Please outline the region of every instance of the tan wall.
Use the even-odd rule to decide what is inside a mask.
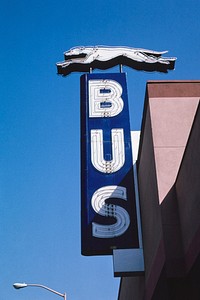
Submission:
[[[176,189],[180,222],[182,241],[186,267],[186,271],[190,270],[200,252],[200,106],[199,106],[188,143],[187,149],[186,149],[176,184]]]
[[[200,240],[200,202],[199,198],[200,186],[199,182],[200,174],[200,161],[199,157],[200,149],[200,116],[197,112],[200,96],[200,81],[152,81],[147,83],[146,96],[138,161],[138,175],[144,251],[145,267],[145,278],[123,278],[120,289],[119,300],[138,299],[136,300],[165,299],[172,300],[162,288],[160,283],[162,277],[162,283],[169,279],[187,276],[186,272],[190,270],[195,260],[194,255],[198,256],[200,249],[200,243],[196,242]],[[133,297],[134,289],[140,291],[137,298]],[[144,291],[142,296],[141,289],[142,282],[144,282]]]

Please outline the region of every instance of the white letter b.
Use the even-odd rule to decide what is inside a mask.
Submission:
[[[104,80],[100,79],[102,80],[89,80],[89,117],[93,118],[96,117],[112,117],[118,115],[123,109],[124,103],[121,97],[122,93],[122,89],[121,85],[117,82],[113,80]]]

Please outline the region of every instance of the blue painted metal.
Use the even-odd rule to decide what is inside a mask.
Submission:
[[[134,189],[133,168],[131,143],[129,114],[126,75],[125,73],[113,73],[109,74],[86,74],[81,76],[81,227],[82,255],[105,255],[112,254],[113,249],[120,249],[139,248],[137,220]],[[124,186],[127,190],[127,202],[120,199],[108,199],[108,202],[123,207],[128,213],[130,217],[130,224],[125,233],[120,236],[109,238],[97,238],[92,235],[92,222],[98,223],[103,225],[115,223],[115,218],[109,217],[101,216],[95,212],[91,205],[91,200],[92,196],[96,190],[102,187],[111,185]],[[122,96],[124,104],[123,110],[117,115],[113,117],[97,117],[93,118],[89,117],[89,93],[88,86],[90,80],[96,80],[98,79],[113,80],[119,83],[123,89]],[[104,153],[104,157],[106,161],[112,159],[111,140],[111,128],[123,128],[124,132],[125,156],[125,162],[122,168],[116,172],[107,174],[99,171],[92,165],[91,158],[91,140],[90,133],[92,129],[103,129]]]

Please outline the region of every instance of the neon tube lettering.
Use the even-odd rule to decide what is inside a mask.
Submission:
[[[108,225],[104,225],[98,224],[94,222],[92,224],[92,236],[99,238],[113,238],[121,235],[128,229],[130,222],[130,218],[128,212],[122,207],[118,205],[112,204],[106,204],[105,201],[110,198],[116,198],[121,199],[126,201],[127,199],[126,188],[121,186],[110,185],[112,186],[106,186],[99,189],[94,193],[91,200],[91,204],[95,212],[102,216],[107,217],[113,217],[117,220],[114,224]]]
[[[123,109],[124,103],[121,97],[122,93],[122,89],[121,85],[117,82],[113,80],[89,80],[89,116],[90,118],[99,117],[112,117],[118,115]]]

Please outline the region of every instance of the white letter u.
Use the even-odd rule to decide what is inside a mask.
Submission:
[[[112,146],[112,160],[107,161],[104,159],[103,142],[103,131],[100,129],[95,129],[91,130],[91,160],[94,167],[99,171],[103,173],[113,173],[117,171],[124,165],[125,159],[124,138],[124,134],[123,129],[113,129],[111,130]]]

